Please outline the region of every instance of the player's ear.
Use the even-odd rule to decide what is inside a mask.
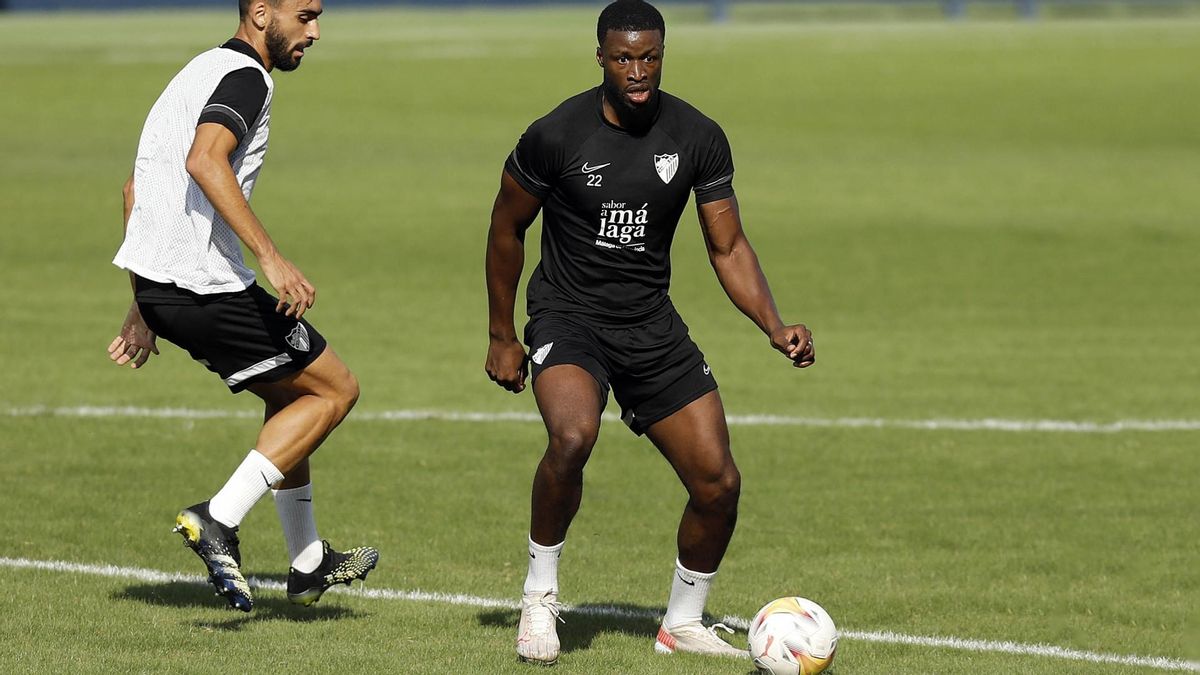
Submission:
[[[596,50],[596,58],[597,64],[603,67],[602,52],[601,47],[598,46]]]
[[[254,26],[260,30],[264,30],[268,22],[269,17],[268,15],[269,9],[267,0],[257,0],[251,4],[248,14]]]

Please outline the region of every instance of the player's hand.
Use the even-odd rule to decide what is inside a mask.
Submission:
[[[156,344],[156,334],[146,326],[135,301],[131,306],[119,334],[108,347],[109,358],[120,367],[128,363],[132,369],[138,369],[144,365],[152,354],[159,354]]]
[[[812,332],[803,324],[796,325],[784,326],[774,331],[769,335],[772,346],[790,359],[795,367],[804,368],[814,365],[815,355]]]
[[[265,256],[259,260],[263,272],[279,297],[276,312],[282,312],[287,316],[293,316],[298,319],[315,304],[316,290],[295,265],[277,253],[273,255]]]
[[[526,353],[520,342],[514,338],[506,340],[498,340],[494,339],[490,340],[485,369],[490,379],[505,389],[513,393],[519,393],[524,390],[528,371],[528,361]]]

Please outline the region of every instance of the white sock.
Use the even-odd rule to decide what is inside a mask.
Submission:
[[[565,542],[548,547],[536,543],[530,537],[529,542],[529,565],[527,577],[524,586],[524,593],[551,591],[557,593],[558,589],[558,581],[557,576],[559,559]]]
[[[675,573],[667,609],[662,625],[669,629],[683,624],[701,621],[709,589],[716,572],[708,573],[699,573],[687,569],[677,559],[675,565]]]
[[[310,573],[320,565],[323,557],[323,547],[317,531],[313,514],[312,495],[312,486],[310,482],[302,487],[272,491],[273,497],[288,549],[291,567],[301,573]]]
[[[237,528],[250,509],[270,490],[272,485],[283,478],[283,474],[263,455],[252,449],[218,493],[211,498],[209,505],[209,513],[216,520],[229,527]]]

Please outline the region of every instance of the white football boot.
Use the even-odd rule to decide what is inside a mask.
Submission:
[[[749,659],[748,651],[734,647],[717,635],[716,629],[720,628],[731,634],[735,632],[720,622],[706,628],[699,620],[670,628],[660,625],[655,644],[655,651],[664,654],[683,652]]]
[[[548,666],[556,664],[561,646],[556,631],[556,621],[563,621],[560,616],[562,605],[557,600],[556,591],[536,591],[523,595],[522,606],[515,649],[521,661]]]

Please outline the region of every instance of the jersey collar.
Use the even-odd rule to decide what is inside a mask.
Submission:
[[[229,49],[243,54],[252,58],[261,66],[265,67],[261,57],[255,49],[245,41],[235,37],[230,39],[220,46],[223,48]]]

